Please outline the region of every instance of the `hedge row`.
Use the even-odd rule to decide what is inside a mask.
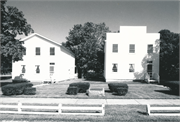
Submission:
[[[108,86],[111,92],[115,92],[119,95],[125,95],[128,91],[128,85],[124,83],[120,83],[114,82],[112,83],[108,83]]]
[[[76,95],[78,93],[87,93],[85,92],[89,89],[90,85],[89,82],[75,82],[77,83],[73,83],[69,84],[69,86],[66,93],[70,95]]]
[[[32,87],[34,85],[31,83],[17,83],[15,84],[9,84],[2,87],[1,89],[3,93],[3,95],[19,95],[23,94],[25,89],[29,87]]]

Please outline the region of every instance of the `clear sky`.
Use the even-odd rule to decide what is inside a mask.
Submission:
[[[118,31],[120,26],[147,26],[147,32],[152,33],[156,33],[163,29],[168,29],[173,32],[178,33],[180,32],[179,27],[179,21],[180,17],[179,12],[180,1],[162,0],[157,1],[153,0],[150,1],[146,0],[142,1],[134,0],[91,0],[8,0],[7,5],[16,7],[24,13],[25,17],[36,33],[38,33],[52,40],[60,43],[65,42],[69,32],[75,24],[83,24],[87,22],[92,22],[97,24],[100,23],[105,22],[106,26],[108,26],[111,31]]]

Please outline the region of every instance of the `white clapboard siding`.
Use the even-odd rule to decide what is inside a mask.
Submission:
[[[173,111],[179,110],[180,112],[180,107],[162,107],[164,106],[160,107],[154,107],[153,105],[153,107],[148,104],[146,110],[147,108],[147,113],[148,115],[159,116],[180,116],[180,113],[176,113],[174,112],[173,114]],[[172,111],[172,113],[168,112],[169,113],[161,113],[163,112],[159,113],[151,113],[152,110],[158,110],[156,111],[161,110],[165,110]]]
[[[79,115],[104,115],[105,113],[105,105],[103,104],[101,104],[101,107],[94,107],[93,105],[90,107],[85,107],[85,105],[83,106],[71,106],[75,104],[72,104],[68,106],[62,106],[62,104],[60,104],[57,106],[40,106],[36,105],[38,106],[26,105],[22,105],[21,101],[20,103],[19,101],[18,105],[0,105],[0,108],[15,108],[18,110],[16,111],[4,111],[0,110],[0,113],[8,113],[23,114],[64,114]],[[99,110],[102,112],[100,113],[91,113],[90,112],[82,113],[84,112],[80,113],[76,113],[62,112],[62,110],[81,110],[79,111],[84,110]],[[42,110],[47,109],[54,109],[58,111],[59,112],[54,111],[56,112],[30,112],[26,110],[27,111],[22,111],[22,108],[29,109],[37,109],[35,110],[40,109]]]

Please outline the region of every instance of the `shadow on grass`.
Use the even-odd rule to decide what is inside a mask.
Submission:
[[[148,115],[147,112],[137,111],[138,113],[144,115]]]
[[[173,95],[180,96],[180,93],[179,95],[178,91],[166,90],[153,90],[156,92],[165,93],[163,94]]]
[[[109,90],[105,90],[105,92],[110,93],[112,92]]]

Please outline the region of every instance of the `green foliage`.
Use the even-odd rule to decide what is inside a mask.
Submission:
[[[115,89],[115,92],[119,95],[126,95],[128,91],[128,88],[119,87]]]
[[[167,81],[163,83],[163,85],[168,87],[174,92],[179,94],[180,81]]]
[[[29,80],[22,78],[16,77],[11,81],[14,83],[18,83],[31,82]]]
[[[79,24],[75,25],[74,26],[72,30],[70,30],[69,35],[67,38],[66,36],[67,42],[62,44],[64,46],[71,50],[75,55],[76,61],[76,65],[78,69],[78,70],[82,70],[82,74],[86,74],[88,70],[92,70],[99,73],[101,72],[102,74],[104,67],[104,42],[106,38],[106,32],[109,32],[109,28],[107,27],[106,27],[105,23],[95,24],[91,22],[88,22],[83,25]]]
[[[108,83],[108,86],[111,92],[117,92],[116,88],[117,89],[118,88],[123,88],[128,89],[128,85],[124,83],[112,82],[113,83]]]
[[[161,81],[164,80],[179,80],[179,34],[171,32],[168,30],[162,30],[158,33],[160,33],[160,75]]]
[[[1,44],[1,73],[6,72],[4,73],[8,72],[5,70],[11,68],[12,66],[12,61],[17,61],[22,60],[22,58],[25,52],[25,47],[21,44],[24,42],[22,42],[17,39],[16,38],[17,35],[20,35],[24,34],[27,36],[29,33],[33,32],[33,29],[32,29],[30,24],[28,24],[26,18],[25,20],[24,15],[22,11],[20,11],[15,7],[10,6],[6,6],[6,1],[1,1],[1,32],[0,36]]]
[[[87,72],[84,77],[86,80],[100,81],[105,81],[105,79],[102,73],[88,72]]]
[[[89,82],[75,82],[77,83],[73,83],[69,84],[69,87],[73,87],[73,86],[78,88],[78,93],[86,93],[86,90],[88,90],[90,86]]]
[[[3,95],[19,95],[23,94],[25,88],[30,87],[34,86],[33,85],[32,83],[17,83],[13,84],[10,84],[6,85],[1,88]]]
[[[77,86],[72,86],[68,87],[68,88],[66,93],[70,95],[76,95],[77,94],[79,90]]]
[[[28,87],[24,89],[24,95],[35,95],[36,93],[36,88],[32,87]]]

